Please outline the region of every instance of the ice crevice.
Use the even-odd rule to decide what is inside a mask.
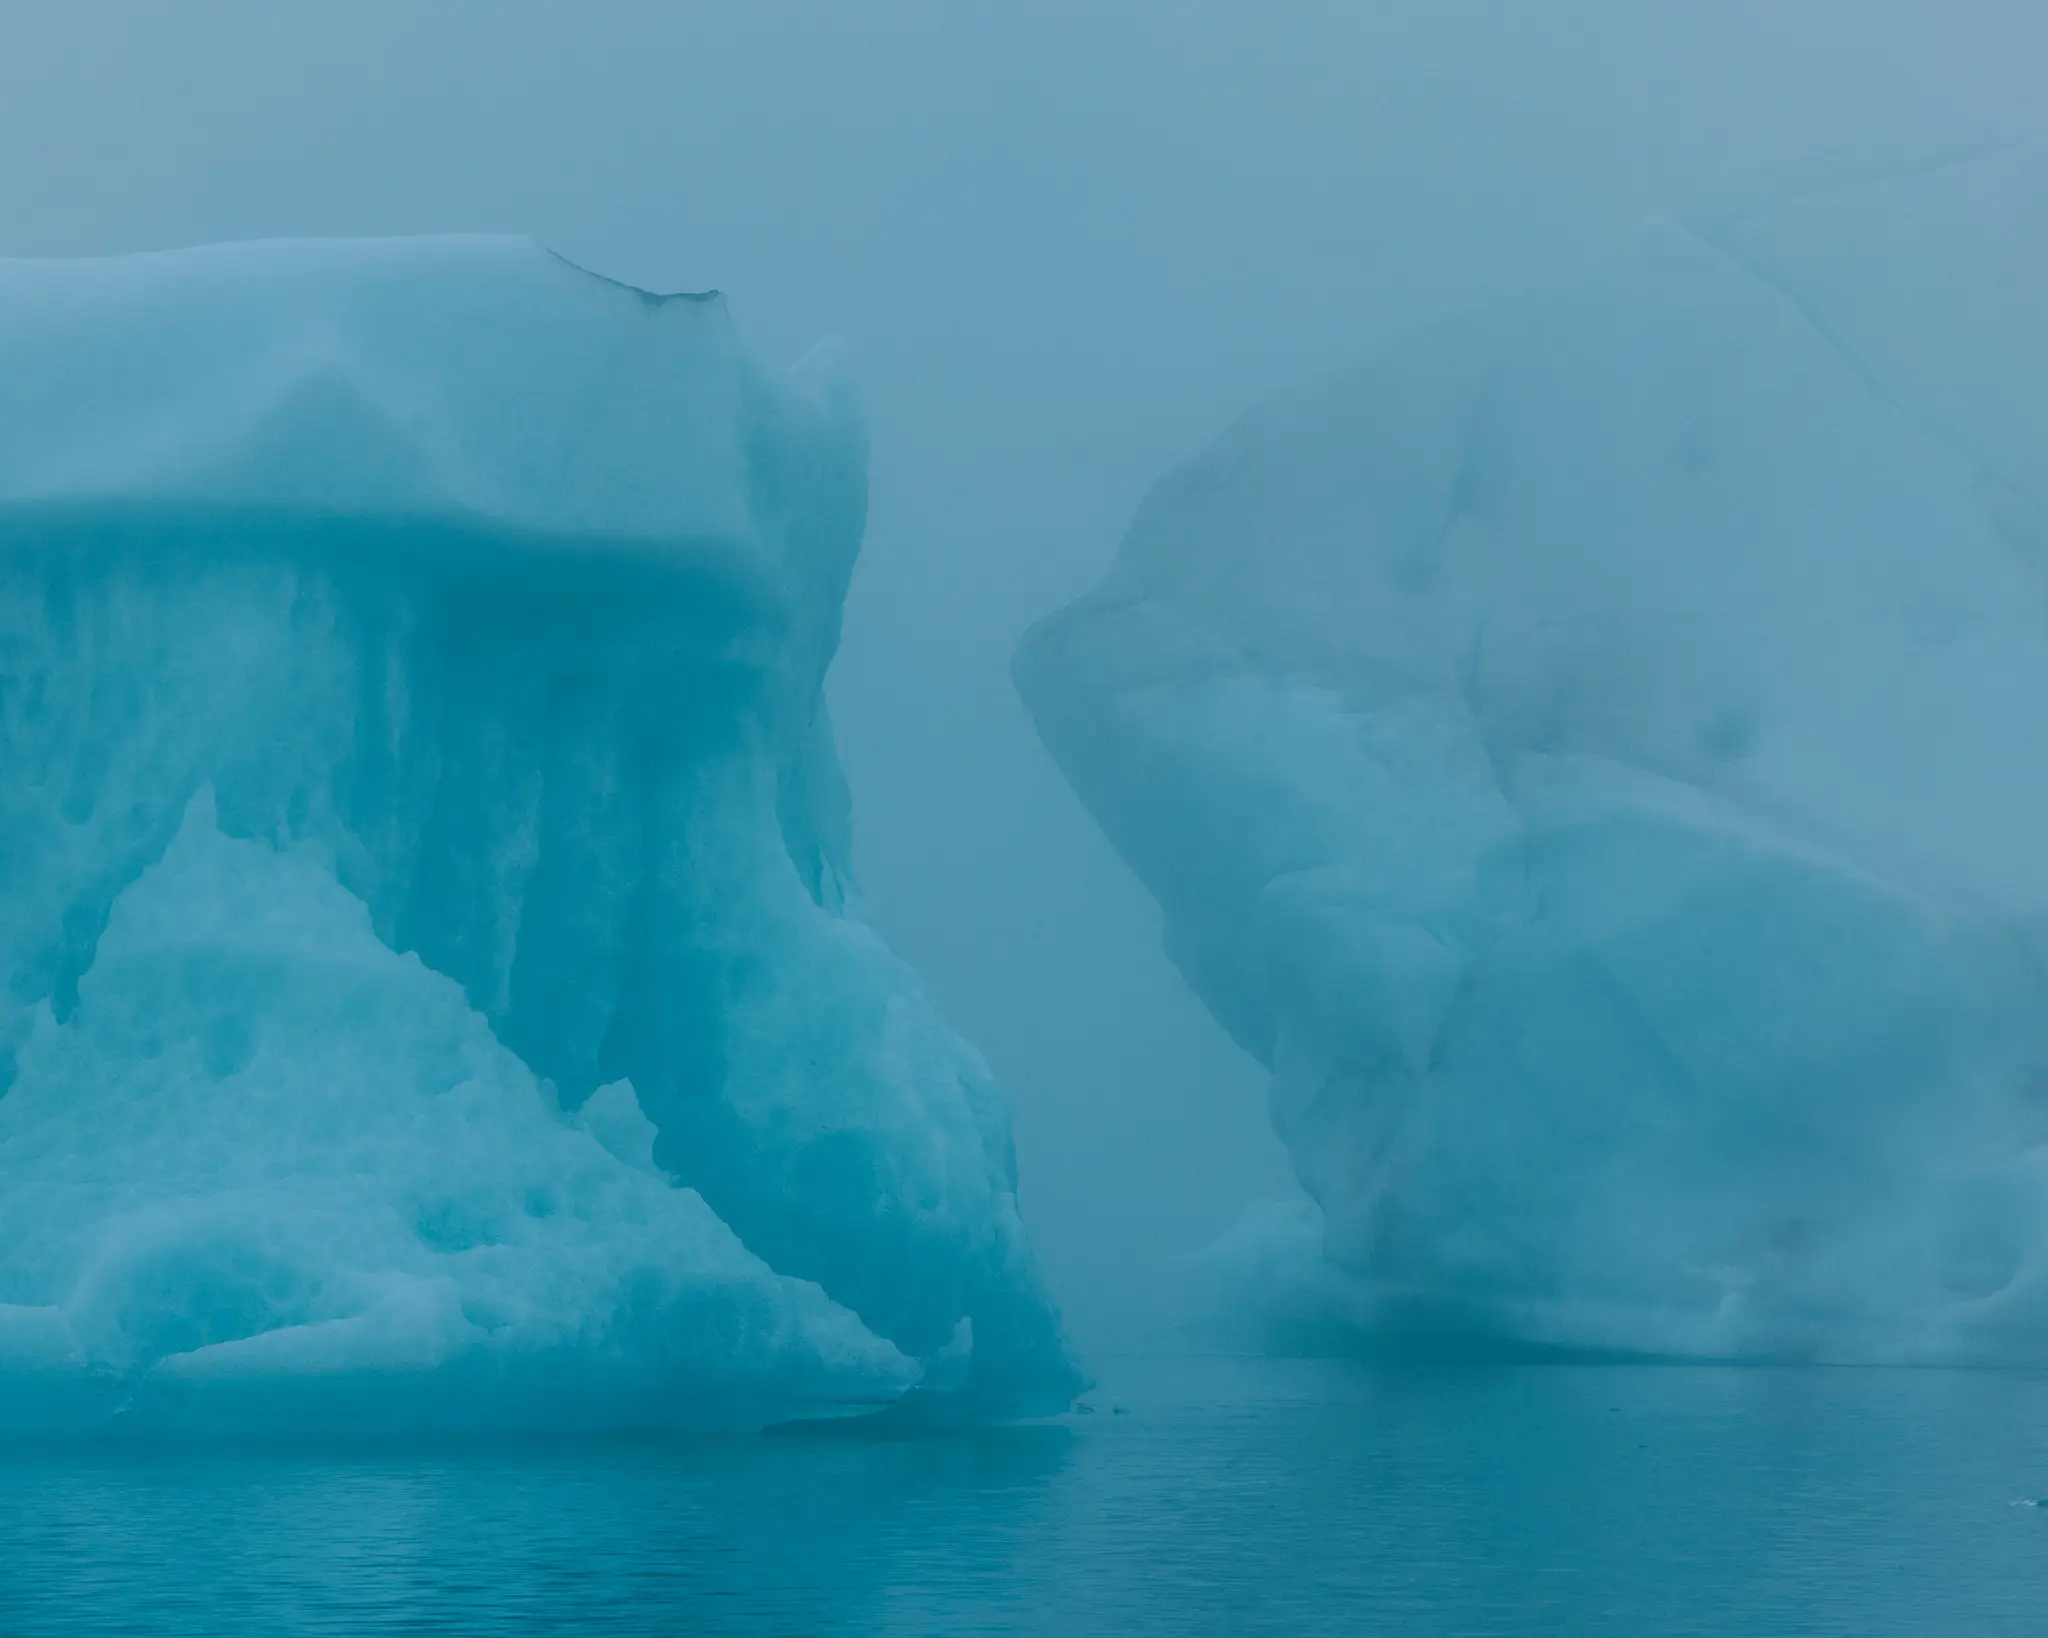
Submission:
[[[1998,464],[1927,408],[1902,399],[1829,323],[1813,301],[1743,248],[1734,236],[1697,227],[1694,231],[1704,246],[1725,256],[1749,276],[1787,302],[1812,329],[1862,381],[1871,393],[1903,417],[1916,420],[1934,437],[1947,444],[1963,460],[1972,466],[1986,484],[1998,486],[2030,514],[2036,528],[2048,536],[2048,509],[2037,494],[1999,468]]]

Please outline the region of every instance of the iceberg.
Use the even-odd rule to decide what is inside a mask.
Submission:
[[[737,1426],[886,1405],[970,1417],[1061,1409],[1079,1384],[1020,1223],[1007,1107],[983,1065],[865,919],[850,872],[850,806],[821,692],[865,515],[865,432],[830,350],[779,376],[752,364],[719,297],[652,295],[590,275],[520,238],[233,245],[100,261],[0,263],[0,1433],[515,1430]]]
[[[1259,408],[1151,491],[1102,585],[1026,634],[1015,680],[1066,777],[1164,909],[1168,953],[1234,1039],[1271,1069],[1271,1113],[1314,1208],[1247,1223],[1215,1259],[1240,1286],[1287,1281],[1295,1332],[1343,1327],[1354,1345],[1845,1361],[2048,1359],[2048,354],[2048,163],[2023,144],[1827,190],[1727,222],[1653,224],[1583,281],[1453,321]],[[1303,1233],[1319,1234],[1325,1276],[1302,1270]]]

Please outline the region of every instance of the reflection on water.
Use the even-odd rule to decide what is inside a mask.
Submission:
[[[558,1444],[363,1451],[33,1451],[0,1456],[0,1634],[792,1633],[1827,1634],[2038,1634],[2048,1615],[2048,1511],[2010,1504],[2048,1494],[2048,1380],[2034,1374],[1542,1367],[1420,1371],[1300,1361],[1109,1362],[1094,1414],[1053,1426],[889,1439],[789,1436],[657,1444]]]

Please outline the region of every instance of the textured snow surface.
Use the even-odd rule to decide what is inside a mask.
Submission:
[[[1838,190],[1707,230],[1660,225],[1585,284],[1451,324],[1256,411],[1150,494],[1105,584],[1026,637],[1018,683],[1069,778],[1166,911],[1169,952],[1229,1031],[1272,1069],[1272,1114],[1322,1215],[1345,1326],[1387,1338],[1730,1356],[1989,1359],[2048,1356],[2048,840],[2048,242],[2048,168],[2022,147]],[[1219,1257],[1287,1262],[1305,1219],[1247,1227]]]
[[[657,298],[595,278],[518,239],[241,246],[93,263],[0,264],[0,1430],[724,1426],[919,1395],[962,1415],[1061,1407],[1075,1381],[1018,1220],[1007,1109],[984,1069],[862,917],[848,875],[849,809],[820,692],[865,514],[865,434],[828,356],[778,379],[749,363],[717,298]]]

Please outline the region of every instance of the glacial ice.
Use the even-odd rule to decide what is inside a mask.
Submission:
[[[1843,1361],[2048,1358],[2048,325],[2048,164],[2022,145],[1835,189],[1707,227],[1659,223],[1584,282],[1445,325],[1255,411],[1149,495],[1103,585],[1026,635],[1018,685],[1067,777],[1164,908],[1169,953],[1232,1036],[1271,1068],[1272,1117],[1321,1216],[1321,1287],[1302,1268],[1303,1214],[1249,1220],[1212,1259],[1234,1289],[1295,1292],[1288,1325],[1347,1329],[1356,1347],[1432,1345]]]
[[[0,264],[0,1433],[733,1426],[901,1400],[960,1416],[1059,1409],[1077,1384],[1018,1218],[1007,1109],[987,1073],[864,919],[849,874],[849,805],[820,691],[865,515],[865,433],[829,352],[778,378],[749,362],[717,297],[656,297],[591,276],[521,239],[459,239],[246,245],[103,261]]]

